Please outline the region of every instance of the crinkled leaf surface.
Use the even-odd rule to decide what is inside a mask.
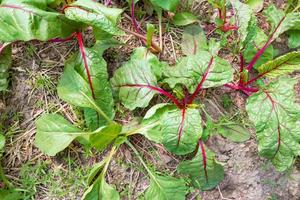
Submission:
[[[212,56],[209,52],[205,51],[199,51],[196,55],[192,55],[182,58],[176,66],[167,68],[164,74],[167,78],[164,81],[168,83],[172,89],[178,84],[181,84],[187,87],[190,93],[193,93],[202,79],[204,74],[208,73],[207,74],[201,88],[207,88],[220,86],[233,80],[233,69],[229,63],[225,60],[217,56]]]
[[[185,198],[187,187],[186,187],[184,179],[179,179],[172,177],[166,176],[162,176],[151,173],[150,176],[150,185],[148,189],[146,190],[145,195],[145,199],[148,200],[184,200]]]
[[[264,10],[264,15],[266,16],[272,27],[272,28],[271,32],[275,32],[272,34],[271,41],[272,41],[278,37],[283,33],[289,30],[300,30],[300,12],[293,12],[286,14],[281,10],[276,8],[275,5],[271,4],[268,8]]]
[[[283,75],[288,74],[296,70],[299,70],[300,68],[300,52],[291,52],[286,54],[268,62],[264,64],[257,68],[258,71],[260,75],[262,75],[266,76],[270,78],[275,78],[281,75]]]
[[[256,34],[255,38],[248,43],[247,44],[244,52],[243,53],[245,60],[248,63],[252,60],[255,55],[265,44],[268,40],[268,38],[264,32],[259,28],[256,27]],[[254,66],[254,68],[256,68],[261,65],[267,62],[268,61],[273,59],[274,55],[274,49],[272,45],[269,45],[268,49],[267,47],[266,49],[256,62]]]
[[[52,38],[64,38],[69,36],[78,29],[81,28],[79,24],[66,18],[64,15],[58,12],[52,12],[47,6],[46,1],[35,1],[13,0],[3,0],[0,6],[0,41],[9,42],[20,40],[27,41],[35,39],[44,41],[48,40]]]
[[[278,171],[283,171],[289,168],[293,164],[295,157],[300,155],[300,124],[299,120],[300,114],[300,106],[295,103],[295,98],[294,85],[296,84],[297,80],[286,77],[282,77],[277,81],[270,84],[267,89],[254,94],[248,99],[246,106],[247,113],[254,124],[256,128],[258,142],[259,142],[258,148],[260,155],[270,159]]]
[[[138,107],[147,107],[150,101],[157,92],[157,91],[152,89],[154,87],[158,88],[157,83],[157,76],[161,73],[159,69],[154,65],[159,64],[158,60],[151,56],[149,57],[147,56],[143,58],[141,56],[140,50],[137,50],[133,55],[130,61],[126,63],[121,67],[115,71],[113,78],[111,80],[112,87],[117,91],[119,99],[120,99],[124,106],[131,110],[132,110]]]
[[[192,25],[185,27],[184,30],[182,37],[181,47],[184,54],[187,55],[193,55],[202,50],[208,50],[208,46],[206,36],[202,28],[198,25]]]
[[[3,91],[7,89],[8,85],[8,79],[9,75],[8,71],[12,64],[12,51],[11,46],[8,46],[4,47],[5,44],[2,45],[4,46],[0,45],[0,49],[3,48],[1,52],[0,50],[0,91]]]
[[[84,50],[91,78],[95,97],[94,102],[106,115],[112,119],[114,118],[114,102],[111,88],[107,71],[107,65],[104,59],[102,58],[100,53],[93,48],[84,48]],[[83,78],[86,83],[88,83],[88,78],[81,52],[69,59],[65,64],[65,68],[74,68],[79,75]],[[85,108],[84,111],[85,118],[88,126],[91,130],[94,130],[101,126],[106,124],[106,120],[93,109]]]
[[[198,140],[202,134],[201,117],[198,109],[187,108],[184,112],[183,110],[179,110],[176,106],[168,104],[157,104],[148,111],[142,123],[142,124],[147,125],[155,122],[159,124],[152,129],[150,129],[143,133],[147,138],[156,142],[163,143],[164,145],[169,151],[178,155],[183,155],[191,152],[195,150]],[[181,141],[178,143],[179,139]]]
[[[150,0],[151,3],[155,6],[157,6],[165,10],[171,11],[175,11],[178,6],[180,2],[179,0],[166,0],[168,1],[164,0]]]
[[[184,161],[179,164],[177,168],[178,172],[181,174],[187,175],[192,181],[193,186],[202,190],[208,190],[212,189],[218,185],[224,178],[224,171],[223,166],[216,161],[214,153],[208,149],[205,145],[203,145],[203,149],[199,147],[199,149],[195,157],[191,160]]]
[[[122,9],[112,8],[107,7],[103,5],[92,0],[79,0],[66,7],[64,11],[66,16],[66,17],[72,20],[84,23],[88,25],[92,26],[99,31],[108,33],[112,35],[121,35],[122,33],[123,32],[118,29],[117,25],[120,15],[123,11]]]
[[[61,116],[56,114],[47,114],[38,119],[36,123],[37,129],[37,133],[35,139],[35,145],[44,153],[51,156],[55,156],[59,152],[63,150],[77,137],[86,134],[86,133],[77,128]]]
[[[235,11],[235,16],[237,20],[236,24],[238,27],[239,40],[242,44],[244,43],[246,39],[249,40],[249,38],[247,39],[247,36],[252,33],[249,30],[250,27],[251,29],[251,23],[253,19],[253,16],[251,8],[246,4],[243,3],[238,0],[231,0],[231,3]]]
[[[122,130],[122,128],[119,124],[115,123],[112,123],[100,130],[94,134],[91,135],[90,138],[91,145],[97,149],[99,151],[103,151],[112,141],[116,139]]]

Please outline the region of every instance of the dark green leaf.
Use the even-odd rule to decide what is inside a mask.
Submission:
[[[227,138],[233,141],[234,142],[244,142],[250,139],[250,134],[248,130],[248,129],[243,126],[239,124],[222,124],[218,129],[218,130],[222,136]]]
[[[105,127],[104,127],[98,131],[96,131],[96,133],[91,135],[90,137],[90,141],[93,147],[94,147],[99,151],[101,152],[102,151],[114,140],[115,140],[120,133],[122,129],[122,128],[119,124],[115,123],[113,123],[109,125]]]
[[[181,162],[178,166],[177,169],[179,173],[189,176],[189,177],[192,181],[193,186],[202,190],[208,190],[212,189],[218,185],[224,178],[224,171],[223,166],[216,161],[214,153],[208,149],[205,145],[203,145],[203,149],[200,147],[194,159],[186,161]]]
[[[8,81],[9,73],[8,71],[12,64],[12,50],[10,44],[8,47],[7,44],[2,44],[4,45],[0,45],[0,91],[3,91],[7,89],[8,85]]]
[[[181,46],[182,50],[185,55],[193,55],[202,50],[208,50],[208,48],[206,36],[202,28],[198,25],[191,25],[186,27],[185,26],[184,31],[182,37],[182,41]]]
[[[168,1],[164,0],[150,0],[151,3],[155,6],[157,6],[165,10],[166,10],[174,12],[177,8],[180,2],[179,0],[166,0]]]
[[[21,200],[22,198],[20,193],[15,190],[11,189],[7,190],[3,189],[0,189],[0,199],[3,200]]]
[[[300,31],[296,30],[290,30],[292,31],[288,31],[288,44],[289,48],[298,48],[300,45]]]
[[[179,13],[176,13],[176,14],[173,19],[173,21],[174,25],[179,26],[184,26],[197,22],[198,20],[196,16],[189,12],[183,12]]]

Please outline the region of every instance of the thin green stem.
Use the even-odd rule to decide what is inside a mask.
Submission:
[[[104,167],[99,177],[102,178],[104,178],[106,173],[111,160],[113,156],[116,152],[117,151],[117,147],[115,146],[113,146],[107,158],[106,157],[106,162]]]
[[[143,159],[142,158],[139,153],[133,145],[127,140],[126,143],[133,151],[136,155],[146,170],[150,176],[153,180],[157,180],[156,179],[152,172],[147,166]]]

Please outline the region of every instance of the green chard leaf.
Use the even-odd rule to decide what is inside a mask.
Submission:
[[[96,133],[91,135],[90,138],[91,145],[101,152],[102,151],[114,140],[116,139],[122,130],[122,126],[116,123],[114,123],[102,128],[102,129],[98,131],[96,129]]]
[[[10,45],[7,46],[7,44],[4,44],[0,45],[0,91],[3,91],[7,89],[8,85],[8,79],[9,75],[8,71],[12,64],[12,50]]]
[[[164,145],[169,151],[178,155],[184,155],[194,151],[196,147],[198,141],[202,134],[201,116],[200,115],[199,110],[190,108],[180,110],[176,106],[168,104],[157,104],[148,111],[143,120],[142,124],[147,125],[156,122],[158,126],[154,126],[153,128],[146,131],[142,134],[151,140],[156,142],[163,143]]]
[[[264,14],[267,18],[272,27],[271,32],[271,36],[270,41],[273,41],[283,33],[289,30],[300,30],[300,12],[293,12],[286,14],[281,10],[277,8],[276,8],[274,4],[271,4],[268,8],[264,10]]]
[[[84,194],[82,198],[82,200],[119,200],[120,198],[119,194],[115,188],[107,183],[104,178],[99,178],[101,179],[97,179],[87,190]]]
[[[292,30],[287,32],[288,34],[288,44],[289,48],[296,48],[300,47],[300,31],[298,30]]]
[[[174,88],[177,84],[181,84],[186,87],[187,87],[189,92],[193,93],[202,79],[205,81],[202,84],[202,88],[207,88],[220,86],[233,80],[233,69],[229,63],[225,60],[217,56],[212,56],[209,52],[205,51],[199,51],[196,55],[192,55],[182,58],[179,62],[175,67],[168,67],[163,74],[167,77],[163,80],[171,86],[169,87]]]
[[[136,50],[131,58],[131,60],[126,63],[115,72],[111,82],[113,89],[117,91],[119,98],[125,107],[131,110],[133,110],[138,107],[147,107],[150,101],[156,93],[160,93],[161,90],[158,86],[157,79],[161,74],[161,67],[163,66],[156,57],[149,52],[144,48],[140,48]]]
[[[103,112],[110,119],[114,119],[114,103],[110,84],[108,80],[108,75],[105,61],[98,52],[93,49],[84,48],[85,55],[90,75],[93,91],[89,83],[89,78],[85,67],[84,60],[81,53],[75,55],[66,61],[64,73],[59,81],[57,89],[59,97],[69,103],[80,107],[84,108],[84,112],[88,127],[92,130],[96,129],[100,126],[106,124],[107,119],[100,113]]]
[[[188,176],[192,181],[193,186],[202,190],[208,190],[212,189],[218,185],[224,178],[224,171],[223,166],[216,161],[214,153],[207,148],[202,142],[203,141],[199,141],[199,149],[194,159],[186,161],[181,162],[178,166],[177,169],[180,174],[183,174]]]
[[[285,75],[291,73],[296,70],[299,70],[300,68],[300,52],[291,52],[286,54],[268,62],[264,64],[257,68],[258,71],[260,76],[265,76],[271,78],[275,78],[281,75]]]
[[[297,80],[286,77],[281,77],[280,79],[270,84],[266,89],[254,94],[247,100],[246,109],[250,119],[254,124],[256,128],[258,143],[259,141],[258,149],[261,156],[271,159],[272,163],[278,171],[285,171],[293,164],[295,157],[300,155],[300,125],[299,121],[300,113],[300,106],[295,103],[295,96],[294,85],[296,84]]]
[[[61,116],[56,114],[47,114],[38,119],[36,123],[37,129],[37,133],[35,139],[35,145],[44,153],[50,156],[55,156],[59,152],[63,150],[70,145],[70,144],[75,138],[79,136],[86,135],[87,133],[82,131],[74,126],[68,121]]]
[[[53,38],[65,38],[69,36],[82,26],[78,23],[68,19],[62,14],[58,12],[52,12],[47,8],[47,4],[43,1],[35,1],[13,0],[3,0],[0,6],[0,41],[7,42],[11,42],[19,40],[25,41],[34,40],[34,39],[39,40],[46,41]]]
[[[151,173],[150,176],[150,185],[148,189],[146,190],[145,195],[145,200],[151,200],[155,199],[160,200],[184,200],[185,198],[187,187],[186,187],[184,179],[178,179],[173,177],[167,176],[160,176],[153,173]]]
[[[22,199],[22,195],[19,193],[21,192],[19,192],[14,189],[0,189],[0,199],[3,200],[20,200]]]
[[[239,124],[231,123],[227,124],[223,124],[219,127],[218,127],[217,131],[224,137],[229,139],[234,142],[244,142],[250,139],[250,134],[248,130],[248,129],[243,126]]]
[[[89,25],[93,27],[95,32],[98,32],[98,34],[117,35],[122,35],[123,33],[117,26],[118,21],[120,17],[120,15],[123,11],[122,9],[112,8],[107,7],[103,5],[92,0],[79,0],[67,6],[64,10],[66,17],[70,19],[75,21],[85,23],[83,24]]]
[[[237,19],[236,24],[238,27],[239,40],[243,46],[247,43],[252,41],[254,39],[255,35],[256,20],[252,10],[247,4],[242,3],[238,0],[231,0],[231,3],[235,11],[235,15],[236,19]],[[254,34],[253,32],[254,30]]]
[[[179,26],[184,26],[194,23],[198,21],[198,18],[193,14],[189,12],[182,12],[180,13],[176,13],[173,19],[173,21],[174,25]]]
[[[180,0],[167,0],[169,1],[163,0],[150,0],[150,1],[153,5],[163,9],[166,10],[174,12],[177,8],[180,3]]]
[[[207,42],[206,36],[202,28],[198,25],[191,25],[186,27],[185,26],[184,31],[182,37],[181,47],[184,54],[187,55],[193,55],[202,50],[209,50],[209,48]]]
[[[254,39],[247,43],[244,51],[243,54],[246,62],[249,63],[260,49],[267,43],[268,39],[267,35],[263,32],[260,28],[256,27],[256,35]],[[275,55],[274,49],[272,45],[269,45],[263,53],[256,62],[254,66],[255,69],[261,65],[274,58],[274,53]]]

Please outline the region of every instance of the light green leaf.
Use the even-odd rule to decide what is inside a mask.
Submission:
[[[0,150],[2,150],[4,148],[5,144],[5,137],[0,131]]]
[[[173,19],[173,22],[175,26],[184,26],[194,23],[198,21],[198,18],[193,14],[189,12],[182,12],[180,13],[176,13]]]
[[[184,54],[187,55],[193,55],[202,50],[208,50],[208,48],[206,36],[202,28],[198,25],[192,25],[185,27],[184,30],[182,37],[181,47]]]
[[[96,131],[96,133],[91,135],[90,138],[91,145],[101,152],[102,151],[114,140],[117,138],[120,133],[122,129],[122,128],[119,124],[115,123],[113,123],[109,125],[98,131]]]
[[[272,36],[271,41],[275,40],[278,37],[283,33],[289,30],[300,30],[300,12],[293,12],[286,14],[281,10],[276,8],[275,5],[271,4],[268,8],[264,10],[264,15],[266,16],[272,27],[271,33],[273,33]]]
[[[300,45],[300,31],[296,30],[292,30],[287,32],[288,34],[288,44],[289,48],[298,48]]]
[[[254,17],[251,9],[248,5],[243,3],[238,0],[231,0],[231,3],[235,11],[235,15],[236,19],[237,19],[236,24],[238,27],[239,40],[243,45],[248,35],[251,34],[251,31],[249,31],[249,26],[251,25],[252,21],[251,21]]]
[[[94,102],[110,119],[114,119],[114,102],[111,88],[107,71],[107,65],[105,61],[101,56],[102,55],[98,52],[102,52],[100,45],[96,45],[97,49],[93,48],[84,48],[85,55],[89,69],[91,77],[95,98],[95,99],[92,98]],[[76,72],[83,78],[86,83],[90,83],[89,82],[83,59],[81,53],[78,53],[66,61],[65,67],[70,69],[74,68]],[[106,124],[107,121],[99,114],[94,109],[86,108],[84,110],[85,119],[89,128],[92,130],[95,130],[101,126]],[[68,102],[72,104],[74,103]]]
[[[155,26],[152,24],[147,24],[147,31],[146,35],[147,41],[146,40],[147,45],[147,48],[150,48],[151,47],[153,35],[155,31]]]
[[[111,83],[113,87],[117,92],[120,99],[124,106],[131,110],[133,110],[138,107],[147,107],[150,101],[157,92],[152,88],[154,87],[158,88],[157,81],[157,77],[161,73],[161,69],[157,66],[161,66],[160,62],[149,52],[150,56],[141,57],[141,55],[147,55],[141,52],[145,52],[139,48],[133,55],[130,61],[126,63],[121,67],[115,71],[113,78],[111,79]]]
[[[184,161],[179,164],[177,168],[178,172],[181,174],[187,175],[191,180],[194,187],[198,188],[202,190],[208,190],[212,189],[218,185],[224,178],[224,171],[223,166],[216,161],[214,153],[208,149],[204,144],[203,146],[203,150],[200,146],[195,158],[191,160]]]
[[[291,73],[296,70],[300,69],[300,52],[291,52],[286,54],[268,62],[264,64],[257,68],[258,71],[260,75],[263,75],[270,78],[275,78],[281,75],[285,75]]]
[[[263,5],[264,1],[262,0],[246,0],[247,5],[249,5],[251,9],[252,9],[256,12],[258,12],[262,10],[263,9]]]
[[[218,129],[218,131],[222,136],[231,140],[234,142],[244,142],[250,139],[250,135],[249,130],[241,125],[232,123],[233,124],[229,123],[230,124],[225,124],[220,126]]]
[[[179,110],[176,106],[168,104],[157,104],[148,111],[141,125],[146,125],[156,123],[157,125],[142,134],[151,140],[159,143],[163,143],[164,145],[169,151],[178,155],[184,155],[191,152],[195,150],[198,140],[202,134],[201,117],[198,109],[187,108],[183,115],[184,110]]]
[[[122,31],[118,29],[117,24],[121,14],[123,11],[122,9],[112,8],[107,7],[99,3],[95,2],[92,0],[79,0],[71,4],[64,10],[66,17],[72,20],[84,23],[91,26],[98,31],[105,32],[112,35],[122,35],[123,33]]]
[[[37,120],[36,124],[37,128],[37,133],[35,137],[35,145],[44,153],[50,156],[55,156],[59,152],[63,150],[70,145],[70,144],[76,137],[81,136],[87,134],[74,126],[69,122],[61,116],[56,114],[49,114],[43,116]]]
[[[233,80],[233,69],[229,63],[225,60],[217,56],[213,57],[209,52],[205,51],[200,51],[195,55],[191,55],[180,60],[175,67],[168,67],[164,73],[166,77],[165,82],[169,84],[171,88],[175,88],[176,84],[181,84],[187,87],[190,93],[193,93],[202,79],[205,73],[208,73],[202,85],[202,88],[218,87]]]
[[[246,62],[249,63],[260,49],[264,46],[268,39],[268,38],[264,32],[259,28],[256,28],[256,34],[255,38],[248,43],[247,44],[245,50],[243,54]],[[268,61],[273,59],[275,53],[272,45],[270,45],[259,58],[255,64],[254,67],[255,69]]]
[[[119,194],[116,190],[116,189],[111,186],[112,185],[107,184],[104,178],[100,178],[96,180],[85,192],[82,198],[82,200],[119,200],[120,198]]]
[[[167,0],[169,1],[163,0],[150,0],[151,3],[155,6],[157,6],[165,10],[166,10],[174,12],[177,8],[180,2],[179,0]]]
[[[146,190],[145,195],[145,200],[184,200],[185,198],[187,187],[186,188],[185,183],[184,179],[178,179],[173,177],[165,176],[161,176],[151,173],[150,176],[150,185],[148,189]]]
[[[76,106],[95,109],[96,105],[96,103],[93,98],[92,93],[89,86],[87,82],[74,68],[74,66],[68,65],[65,66],[64,72],[60,80],[59,80],[57,89],[59,97],[65,101]]]
[[[50,11],[51,9],[47,8],[45,1],[39,1],[31,2],[33,1],[15,0],[3,0],[0,6],[0,41],[7,42],[20,41],[18,40],[27,41],[35,39],[38,40],[46,41],[52,38],[65,38],[69,36],[74,32],[80,28],[79,24],[66,18],[64,15],[58,12],[54,12]]]
[[[286,77],[282,77],[277,81],[270,84],[267,89],[254,94],[247,100],[246,109],[250,119],[254,124],[256,128],[258,143],[258,150],[260,155],[271,160],[275,167],[279,171],[285,171],[293,164],[295,157],[300,155],[300,125],[299,121],[300,115],[300,106],[295,103],[296,99],[295,96],[294,85],[296,84],[297,80]]]
[[[8,71],[12,64],[12,50],[10,45],[7,46],[7,44],[2,44],[4,45],[0,45],[0,91],[3,91],[7,89],[8,85],[8,81],[9,73]]]

